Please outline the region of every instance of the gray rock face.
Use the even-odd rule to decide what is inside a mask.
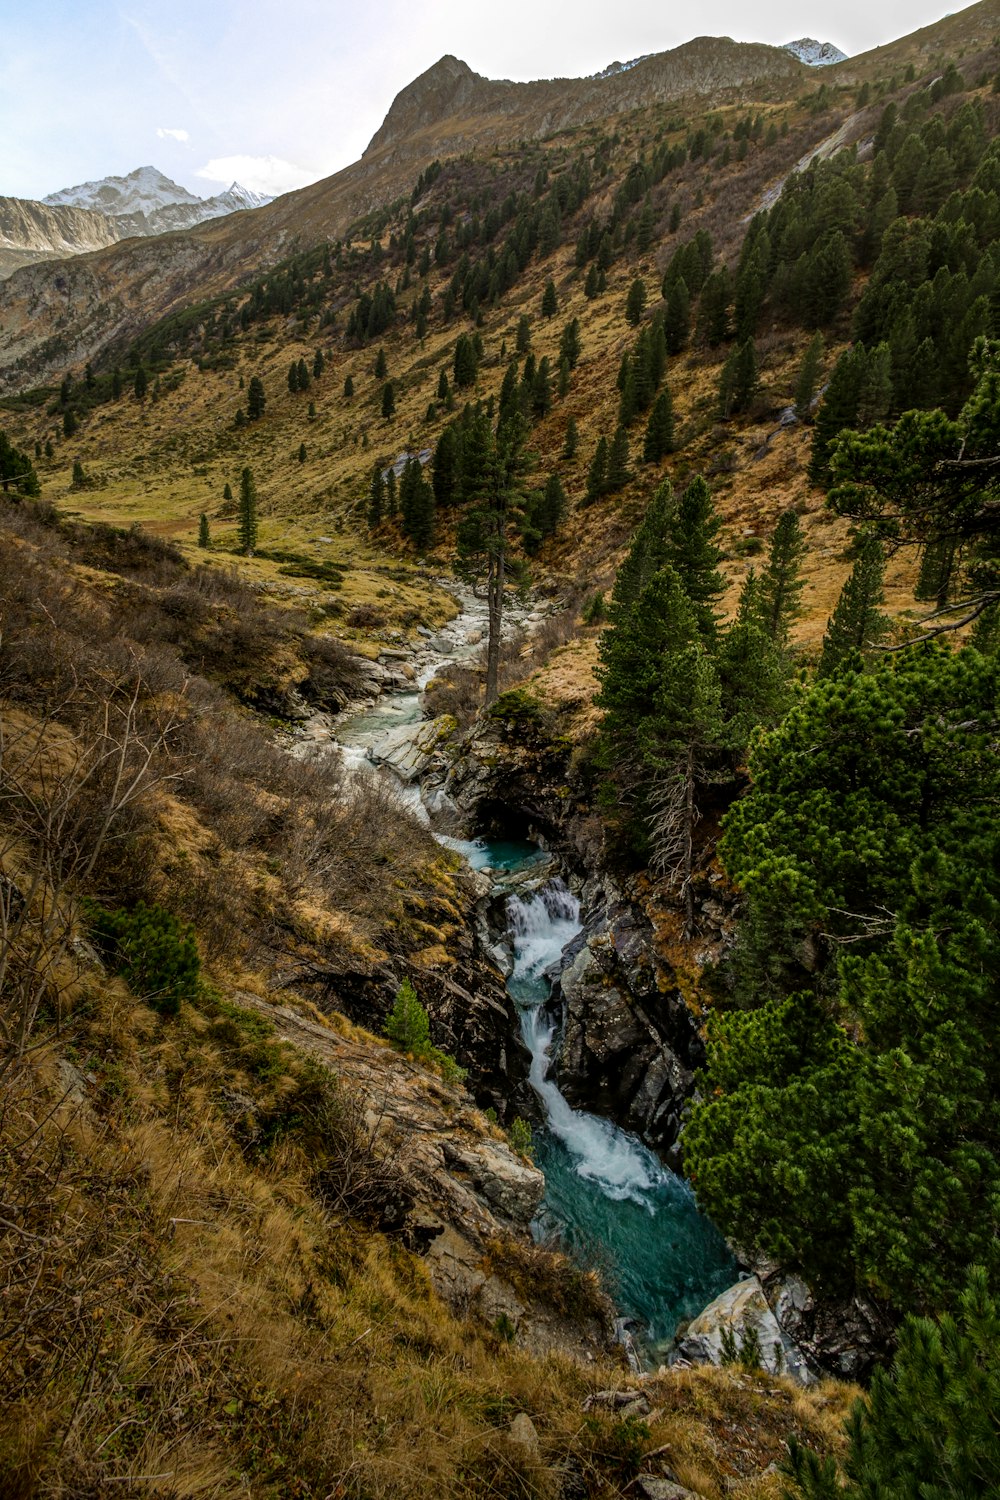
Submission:
[[[654,959],[652,932],[647,923],[606,881],[596,911],[591,913],[582,945],[562,972],[558,986],[564,1003],[564,1030],[556,1060],[556,1080],[570,1103],[605,1114],[659,1150],[668,1150],[677,1142],[683,1105],[691,1091],[694,1070],[702,1058],[702,1044],[694,1021],[678,992],[667,987]]]
[[[772,1267],[761,1269],[760,1278],[764,1293],[785,1336],[795,1343],[813,1366],[844,1379],[866,1382],[877,1364],[883,1362],[894,1346],[894,1326],[884,1309],[862,1298],[830,1299],[816,1296],[801,1278]]]
[[[676,1357],[694,1364],[724,1364],[727,1351],[747,1351],[752,1344],[758,1351],[761,1368],[772,1374],[786,1374],[804,1386],[812,1385],[816,1378],[804,1354],[780,1324],[766,1297],[760,1280],[752,1275],[723,1292],[691,1322],[677,1348]]]

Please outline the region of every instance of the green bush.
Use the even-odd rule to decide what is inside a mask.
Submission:
[[[468,1073],[450,1055],[431,1044],[428,1014],[418,998],[411,982],[404,979],[397,993],[393,1007],[385,1023],[385,1034],[400,1049],[411,1054],[420,1061],[436,1065],[447,1082],[458,1083],[464,1080]]]
[[[509,1131],[509,1139],[512,1149],[519,1154],[531,1158],[533,1151],[532,1131],[529,1123],[520,1116],[516,1116],[511,1124]]]
[[[196,999],[200,983],[200,959],[193,927],[180,923],[174,915],[162,907],[139,904],[131,911],[120,909],[108,912],[91,905],[89,914],[91,932],[114,970],[125,978],[133,992],[164,1014],[176,1014],[182,1001]]]

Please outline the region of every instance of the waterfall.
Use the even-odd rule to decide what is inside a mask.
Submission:
[[[581,928],[579,902],[561,880],[555,880],[529,898],[510,896],[507,905],[508,925],[513,939],[514,967],[508,987],[520,1006],[523,1037],[531,1055],[530,1082],[544,1106],[548,1128],[569,1151],[577,1176],[593,1182],[606,1197],[615,1201],[631,1200],[654,1213],[653,1195],[672,1177],[648,1148],[608,1120],[571,1107],[550,1075],[549,1049],[555,1033],[555,1023],[546,1018],[545,1003],[549,989],[546,975]]]

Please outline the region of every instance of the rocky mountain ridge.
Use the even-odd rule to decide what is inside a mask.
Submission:
[[[808,66],[817,67],[829,66],[848,60],[848,55],[831,42],[820,42],[812,38],[802,38],[785,44],[783,48]]]
[[[223,192],[204,199],[187,191],[153,166],[141,167],[123,177],[111,176],[57,191],[38,201],[0,197],[0,279],[20,267],[42,260],[62,259],[100,249],[130,238],[145,238],[192,228],[206,221],[261,206],[272,200],[234,183]]]

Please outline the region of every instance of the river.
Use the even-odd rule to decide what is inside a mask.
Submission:
[[[523,1037],[531,1057],[530,1082],[539,1099],[545,1123],[534,1130],[535,1159],[546,1175],[546,1193],[533,1229],[539,1238],[555,1238],[585,1266],[599,1268],[622,1316],[635,1325],[636,1340],[646,1362],[655,1363],[670,1344],[679,1321],[691,1317],[736,1279],[738,1268],[721,1234],[698,1210],[688,1183],[665,1167],[643,1143],[604,1118],[570,1107],[550,1074],[550,1050],[558,1032],[558,1017],[549,1001],[561,954],[581,931],[580,901],[560,879],[545,879],[546,866],[537,847],[517,839],[463,840],[437,835],[477,869],[496,872],[498,880],[539,863],[541,888],[507,897],[508,940],[514,960],[507,986],[519,1009]],[[335,726],[347,763],[365,774],[390,774],[375,769],[381,740],[422,717],[421,690],[446,661],[468,659],[476,650],[485,606],[466,595],[459,618],[425,647],[415,666],[413,689],[384,695],[375,705]],[[434,827],[436,807],[424,805],[418,785],[399,785],[399,796],[422,821]]]

